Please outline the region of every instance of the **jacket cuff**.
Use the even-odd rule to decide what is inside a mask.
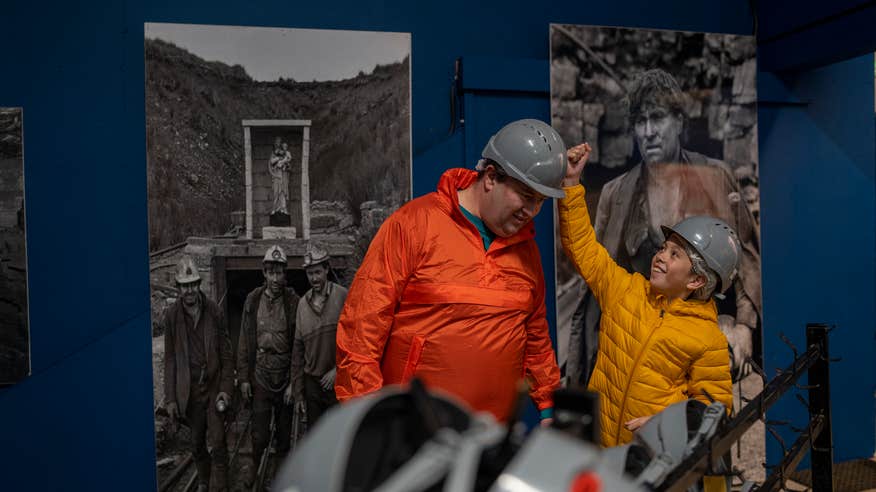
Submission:
[[[565,198],[569,198],[569,194],[579,194],[583,195],[585,192],[585,187],[581,184],[577,184],[575,185],[561,188],[567,194]]]
[[[565,197],[557,201],[559,210],[561,211],[565,211],[569,210],[571,204],[580,200],[583,200],[585,195],[585,188],[579,184],[577,185],[563,188],[565,195]]]

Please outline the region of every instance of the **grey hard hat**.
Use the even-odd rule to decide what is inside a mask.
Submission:
[[[673,227],[661,226],[664,236],[668,239],[674,232],[687,241],[703,258],[708,266],[717,273],[721,280],[719,293],[723,293],[728,289],[736,276],[740,257],[740,244],[736,232],[722,220],[707,216],[692,216],[681,221]]]
[[[271,262],[285,264],[287,263],[287,257],[285,253],[282,248],[278,245],[274,245],[269,248],[266,253],[263,259],[263,263],[267,263]]]
[[[522,182],[540,194],[554,198],[563,198],[562,181],[565,175],[567,166],[565,145],[558,133],[550,125],[535,119],[523,119],[509,123],[492,136],[482,153],[482,157],[493,161],[499,165],[505,173]],[[477,170],[483,170],[485,164],[483,160],[478,163]]]
[[[201,280],[196,264],[193,258],[188,255],[184,255],[177,264],[177,271],[175,279],[178,284],[187,284],[199,281]]]

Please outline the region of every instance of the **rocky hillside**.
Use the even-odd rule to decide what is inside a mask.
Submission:
[[[410,114],[409,57],[400,63],[378,67],[371,73],[340,81],[308,82],[281,79],[275,82],[255,82],[242,67],[207,61],[164,41],[147,39],[145,43],[147,142],[150,248],[156,250],[181,241],[192,235],[209,236],[223,233],[232,226],[231,212],[245,210],[243,133],[241,119],[308,119],[312,121],[310,166],[311,200],[342,200],[348,202],[351,210],[358,211],[362,202],[375,199],[392,207],[409,199],[410,165]]]

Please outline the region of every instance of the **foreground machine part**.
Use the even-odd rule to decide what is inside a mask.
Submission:
[[[688,457],[699,444],[715,435],[726,416],[726,407],[718,401],[708,405],[695,400],[686,400],[672,405],[655,415],[640,429],[634,435],[634,441],[629,444],[604,450],[605,462],[616,473],[621,471],[634,478],[634,481],[650,490],[664,485],[668,476]],[[717,490],[729,490],[730,483],[726,463],[722,461],[719,467],[713,470],[703,470],[705,476],[702,484],[695,486],[690,490],[703,490],[710,492]]]
[[[531,490],[546,491],[592,490],[635,491],[640,489],[602,463],[602,454],[596,446],[556,429],[538,427],[522,446],[516,444],[507,428],[499,424],[488,414],[472,415],[448,398],[428,393],[415,383],[409,392],[399,388],[389,388],[331,409],[305,437],[281,469],[273,483],[276,490],[291,492],[317,490],[329,492],[374,490],[383,492],[450,491],[454,492]]]
[[[552,428],[539,428],[534,431],[506,469],[497,479],[490,492],[542,491],[546,492],[575,491],[587,492],[608,491],[628,492],[629,491],[645,491],[619,472],[606,460],[607,456],[597,446],[573,437],[566,433]]]

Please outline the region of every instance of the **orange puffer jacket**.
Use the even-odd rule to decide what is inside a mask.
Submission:
[[[651,291],[650,282],[639,273],[631,274],[616,264],[596,239],[584,198],[584,187],[580,186],[565,188],[566,198],[559,202],[561,240],[567,254],[594,293],[602,309],[597,360],[588,388],[600,394],[600,422],[602,445],[607,446],[623,445],[632,439],[632,434],[623,424],[633,418],[653,415],[672,404],[690,398],[709,404],[707,393],[730,408],[732,404],[732,391],[727,340],[717,326],[717,313],[714,301],[704,301],[675,299],[670,302],[663,296]]]
[[[552,392],[559,384],[559,371],[549,336],[544,299],[544,280],[532,223],[509,238],[497,237],[485,253],[480,234],[459,210],[457,191],[475,183],[478,173],[463,169],[450,169],[441,178],[437,191],[408,202],[385,221],[373,240],[351,286],[337,329],[337,358],[336,395],[341,401],[372,392],[388,384],[405,383],[416,375],[431,389],[438,389],[456,396],[475,410],[492,412],[501,421],[507,420],[514,402],[517,382],[526,376],[530,384],[530,394],[540,409],[552,407]]]

